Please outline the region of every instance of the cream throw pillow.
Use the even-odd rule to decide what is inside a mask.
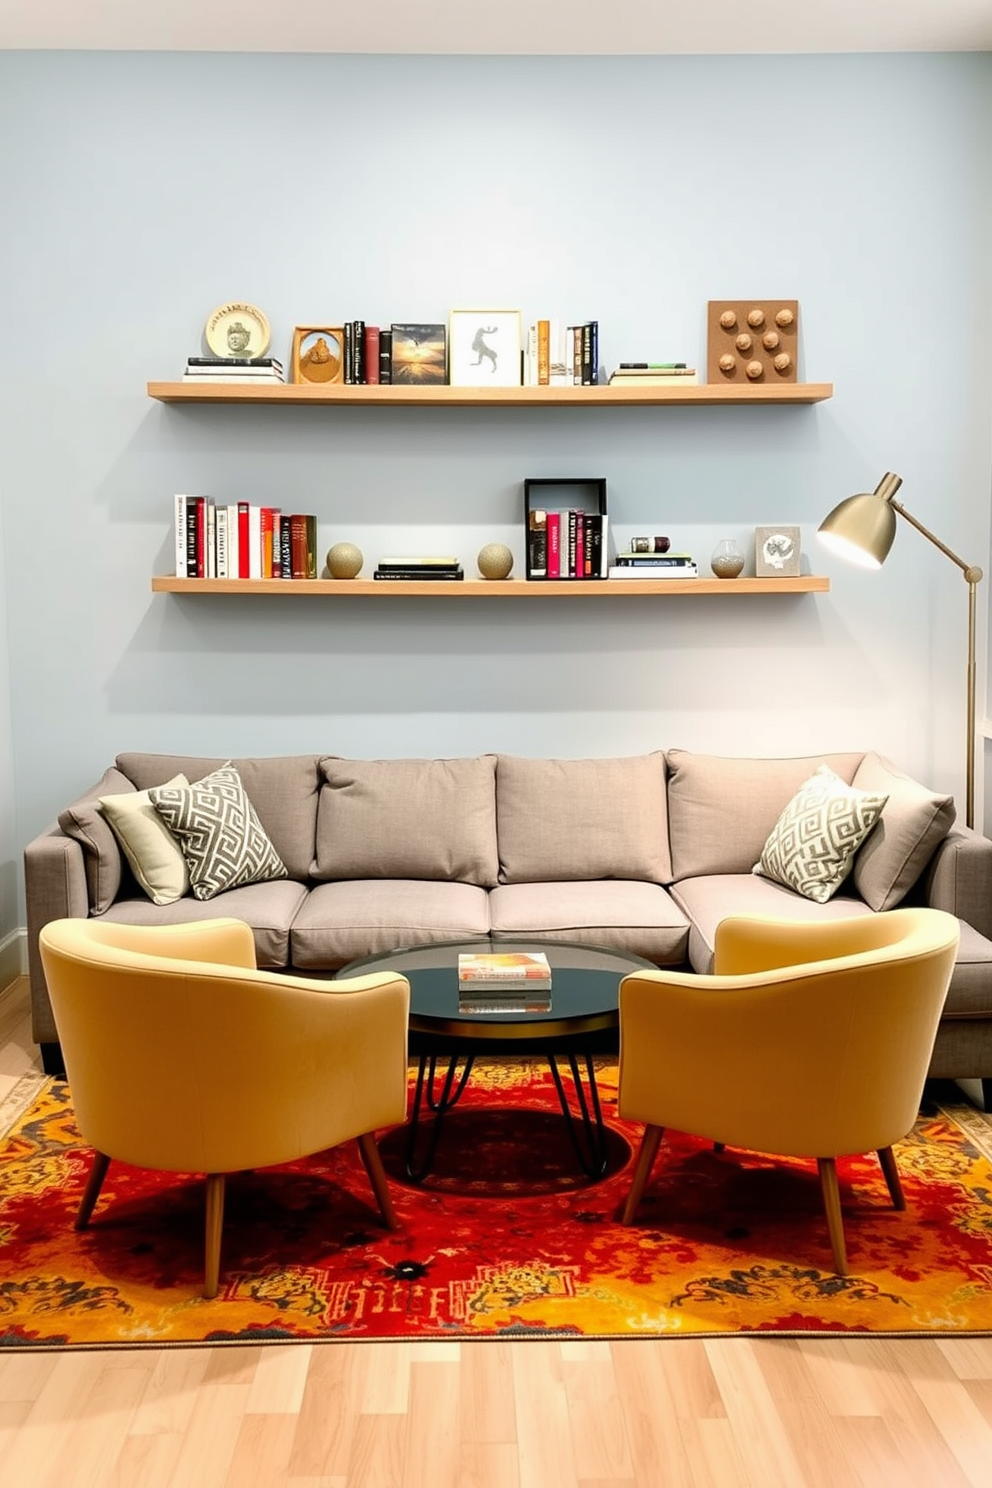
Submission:
[[[827,903],[853,868],[854,855],[878,819],[888,796],[862,791],[846,784],[827,766],[822,764],[797,792],[781,814],[753,871],[787,886],[816,903]]]
[[[151,803],[148,790],[98,797],[100,807],[130,865],[136,879],[154,904],[163,905],[174,903],[189,891],[189,876],[180,843]],[[168,782],[169,786],[187,786],[190,782],[180,773]]]
[[[154,787],[148,793],[153,806],[180,841],[188,870],[193,894],[198,900],[209,900],[224,891],[249,884],[288,877],[287,870],[261,824],[246,793],[236,768],[229,764],[191,785]]]

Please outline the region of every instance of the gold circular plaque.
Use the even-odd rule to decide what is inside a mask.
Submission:
[[[255,305],[239,302],[231,302],[218,307],[208,318],[205,329],[206,342],[211,353],[217,357],[235,357],[256,358],[264,355],[270,342],[270,328],[266,317]]]

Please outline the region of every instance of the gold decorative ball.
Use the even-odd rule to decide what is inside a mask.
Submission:
[[[476,559],[480,573],[484,579],[505,579],[510,575],[513,565],[513,554],[509,547],[499,543],[489,543],[481,548]]]
[[[362,551],[355,544],[348,542],[340,542],[333,545],[329,550],[326,557],[327,570],[334,579],[348,579],[356,577],[363,566],[364,558]]]

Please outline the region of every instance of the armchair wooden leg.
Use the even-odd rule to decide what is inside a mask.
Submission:
[[[835,1271],[839,1275],[847,1275],[846,1251],[838,1181],[835,1158],[819,1158],[817,1160],[826,1216],[833,1254]]]
[[[86,1228],[97,1200],[110,1163],[110,1157],[96,1150],[75,1221],[75,1230],[82,1230]]]
[[[205,1273],[205,1281],[203,1293],[205,1298],[215,1298],[218,1292],[225,1189],[225,1174],[208,1174],[206,1181]]]
[[[664,1127],[648,1124],[641,1139],[631,1186],[621,1217],[621,1222],[625,1225],[631,1224],[646,1185],[664,1133]]]
[[[399,1222],[393,1204],[381,1158],[373,1133],[369,1132],[358,1136],[357,1141],[361,1157],[366,1170],[382,1216],[387,1227],[391,1229],[399,1229]]]
[[[878,1150],[877,1154],[894,1208],[898,1210],[906,1210],[906,1203],[894,1154],[891,1146]]]

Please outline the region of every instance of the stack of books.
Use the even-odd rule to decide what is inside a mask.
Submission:
[[[459,1013],[505,1014],[550,1011],[552,982],[550,965],[544,953],[505,952],[501,953],[460,953],[458,959]]]
[[[699,380],[696,369],[684,363],[648,363],[620,363],[617,369],[610,375],[609,385],[636,386],[697,385]]]
[[[374,579],[387,581],[432,580],[461,580],[465,577],[461,562],[455,556],[394,556],[381,559],[373,574]]]
[[[315,514],[284,513],[278,508],[245,502],[216,503],[210,498],[197,495],[177,494],[174,498],[174,529],[177,578],[259,579],[264,578],[303,579],[316,578],[317,523]]]
[[[246,358],[232,357],[188,357],[183,381],[216,381],[246,383],[281,383],[285,380],[281,361],[273,357]]]
[[[693,578],[698,576],[698,566],[690,553],[648,553],[628,551],[617,554],[609,571],[609,578],[629,579],[644,578],[658,579]]]

